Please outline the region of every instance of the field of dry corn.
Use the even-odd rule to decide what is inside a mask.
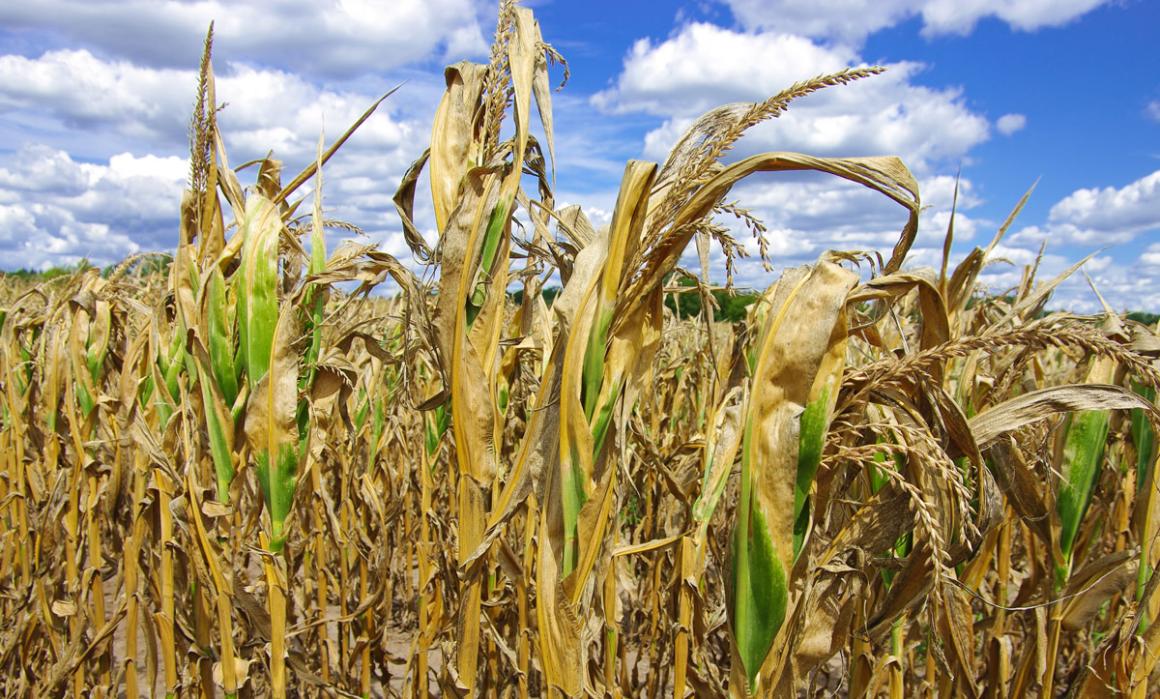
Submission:
[[[697,120],[664,163],[628,162],[610,225],[596,231],[580,208],[555,206],[550,66],[563,60],[543,39],[530,10],[502,3],[490,63],[451,65],[427,149],[399,184],[394,201],[414,259],[405,264],[371,246],[349,242],[328,251],[323,168],[358,124],[292,179],[273,158],[232,170],[218,128],[209,38],[191,127],[191,173],[176,252],[36,282],[0,276],[0,692],[4,697],[735,696],[1155,696],[1160,645],[1156,483],[1160,331],[1107,312],[1097,318],[1042,312],[1056,284],[1028,266],[1019,287],[1000,297],[979,292],[975,283],[1026,197],[988,245],[954,262],[927,273],[906,271],[921,205],[917,182],[898,158],[821,158],[785,152],[730,159],[729,151],[749,127],[780,115],[793,99],[878,73],[862,68],[801,82],[761,103],[723,105]],[[723,222],[741,220],[764,258],[760,224],[729,191],[753,172],[822,172],[864,186],[897,203],[900,234],[891,256],[831,250],[811,265],[775,273],[742,323],[715,321],[709,283],[731,272],[709,265],[713,245],[732,263],[742,249]],[[427,240],[412,220],[417,195],[432,200],[439,239]],[[681,321],[663,303],[675,292],[701,295],[701,315]],[[678,269],[687,248],[699,254],[699,269]]]

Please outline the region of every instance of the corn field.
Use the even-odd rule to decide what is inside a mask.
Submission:
[[[794,99],[880,73],[858,68],[803,81],[760,103],[722,105],[697,120],[663,163],[627,162],[610,224],[596,230],[580,207],[555,205],[551,64],[562,64],[528,9],[502,2],[489,64],[452,64],[426,149],[398,184],[394,200],[413,259],[404,262],[358,241],[327,250],[327,233],[347,226],[323,215],[324,167],[362,120],[289,180],[273,156],[232,170],[219,130],[209,34],[191,127],[191,173],[175,252],[36,283],[0,278],[0,695],[11,697],[844,696],[1155,696],[1160,645],[1156,482],[1160,332],[1111,312],[1092,318],[1043,311],[1060,278],[1041,280],[1032,265],[1008,295],[987,295],[975,287],[1027,196],[989,242],[953,264],[949,229],[941,268],[927,273],[904,269],[922,208],[916,179],[897,157],[823,158],[785,151],[729,158],[746,129],[782,114]],[[776,273],[741,324],[714,320],[711,279],[731,276],[744,245],[729,232],[748,227],[764,260],[763,226],[729,191],[753,173],[820,172],[867,188],[896,203],[900,233],[891,255],[830,250],[813,264]],[[677,292],[702,296],[700,317],[680,320],[663,303]],[[439,236],[426,238],[414,220],[417,197],[430,197]],[[695,250],[699,269],[680,268],[686,250]],[[713,246],[723,251],[727,269],[711,268]]]

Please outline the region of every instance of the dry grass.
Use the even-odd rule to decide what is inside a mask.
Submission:
[[[810,79],[760,104],[720,107],[696,123],[665,164],[628,163],[610,228],[596,232],[578,208],[556,209],[552,196],[551,50],[529,10],[503,2],[490,64],[452,66],[427,153],[410,170],[395,199],[422,276],[380,251],[350,243],[326,253],[324,229],[358,230],[322,215],[322,166],[350,132],[284,186],[278,161],[264,160],[247,188],[229,166],[218,130],[208,39],[191,131],[193,168],[172,263],[134,258],[104,277],[95,269],[40,283],[0,278],[0,685],[4,696],[689,696],[1148,695],[1157,691],[1160,501],[1155,494],[1159,332],[1117,317],[1038,316],[1057,280],[1037,281],[1032,267],[1008,297],[979,296],[974,282],[999,240],[930,276],[901,271],[917,229],[918,185],[897,158],[828,159],[780,152],[721,162],[747,128],[783,112],[796,97],[875,74],[875,68]],[[822,171],[873,189],[901,205],[899,240],[889,260],[838,251],[778,277],[739,327],[714,322],[707,289],[702,318],[678,322],[661,303],[683,250],[696,243],[706,279],[713,240],[731,261],[744,251],[713,216],[739,217],[759,238],[764,229],[741,204],[726,201],[732,185],[756,171]],[[432,250],[410,222],[422,169],[428,168],[440,239]],[[390,277],[403,292],[391,300],[368,294]],[[540,292],[554,273],[564,286],[550,307]],[[296,189],[313,179],[315,195],[299,202]],[[531,135],[534,104],[547,142]],[[517,208],[533,226],[512,228]]]

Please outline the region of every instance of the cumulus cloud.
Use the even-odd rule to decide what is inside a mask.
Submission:
[[[1144,231],[1160,229],[1160,169],[1120,188],[1110,187],[1080,189],[1069,195],[1053,206],[1049,214],[1049,225],[1072,226],[1079,230],[1090,231],[1096,236],[1103,235],[1110,241],[1127,240]]]
[[[127,235],[114,232],[108,224],[77,221],[66,209],[38,204],[20,205],[0,204],[0,250],[16,263],[14,267],[33,269],[45,269],[55,266],[72,266],[85,259],[98,264],[107,264],[139,251],[141,247]]]
[[[764,221],[776,227],[792,230],[821,241],[824,247],[841,249],[855,243],[892,246],[907,219],[906,210],[880,194],[859,185],[826,176],[811,176],[805,181],[796,180],[786,181],[786,175],[757,175],[735,187],[729,197],[756,211]],[[941,244],[949,219],[954,187],[954,177],[936,175],[919,183],[926,208],[921,215],[919,241]],[[956,238],[965,242],[973,237],[976,223],[964,214],[979,204],[969,180],[961,180],[956,218]]]
[[[0,256],[6,268],[20,267],[37,268],[73,264],[83,257],[98,265],[111,264],[139,251],[171,252],[177,241],[179,203],[189,175],[186,158],[121,153],[96,163],[76,161],[64,151],[40,144],[27,146],[0,159]],[[391,162],[364,151],[333,160],[325,169],[323,196],[327,218],[354,223],[385,250],[406,259],[408,255],[391,198],[400,173]],[[415,221],[420,230],[434,237],[434,218],[429,203],[422,197],[416,203]],[[334,238],[351,237],[348,231],[334,231]],[[302,191],[307,196],[313,180]]]
[[[27,182],[49,172],[57,195],[69,175],[77,193],[98,185],[86,172],[86,165],[71,162],[77,151],[87,158],[107,159],[108,135],[121,135],[126,141],[167,155],[186,152],[188,121],[196,75],[192,70],[143,68],[121,60],[104,60],[85,50],[49,52],[38,58],[0,56],[0,115],[37,114],[43,131],[54,121],[63,130],[80,129],[103,134],[93,141],[94,154],[80,144],[72,156],[60,150],[32,147],[17,154],[24,170],[0,172],[0,186],[6,177]],[[319,87],[298,74],[231,63],[218,70],[216,97],[227,105],[218,118],[232,166],[270,153],[285,162],[290,175],[313,160],[320,133],[332,139],[358,118],[376,96]],[[405,116],[393,110],[390,98],[358,131],[326,168],[332,182],[335,205],[329,215],[354,222],[385,242],[397,224],[390,198],[398,179],[420,151],[425,128],[416,116]],[[122,222],[114,218],[104,220],[149,249],[167,249],[173,242],[160,245],[147,226],[118,227]],[[116,173],[148,161],[149,155],[133,161],[115,155],[108,163]],[[177,197],[166,200],[163,208],[174,231],[180,188]],[[25,191],[32,201],[43,201],[49,190]],[[65,203],[51,202],[76,214],[80,199]],[[149,181],[141,178],[139,193],[149,195]],[[419,94],[430,103],[434,90],[420,89]],[[180,157],[156,158],[157,162],[184,162]],[[12,187],[25,187],[14,180]]]
[[[104,264],[140,250],[170,250],[175,242],[180,193],[188,173],[184,158],[171,155],[98,155],[108,140],[94,139],[97,155],[84,162],[65,151],[34,142],[6,158],[0,171],[0,203],[8,204],[8,251],[25,244],[37,246],[26,254],[7,256],[6,266],[68,264],[82,257]],[[191,86],[196,83],[193,71],[142,68],[123,61],[102,60],[85,51],[50,52],[38,59],[0,56],[0,114],[41,113],[61,126],[122,135],[144,148],[172,154],[185,152]],[[332,140],[363,112],[374,96],[319,88],[296,74],[231,64],[219,73],[216,95],[228,105],[218,116],[232,166],[269,153],[286,162],[287,178],[313,160],[320,133]],[[423,128],[415,118],[399,117],[385,103],[326,167],[328,216],[356,224],[392,252],[403,253],[391,195],[404,170],[421,151]],[[420,227],[432,222],[423,205],[416,213]]]
[[[958,0],[722,0],[732,11],[737,20],[747,28],[788,32],[818,38],[831,39],[848,44],[857,44],[873,33],[916,17],[921,18],[923,35],[969,34],[981,19],[995,18],[1018,30],[1031,31],[1045,27],[1060,26],[1085,14],[1109,0],[973,0],[969,3]]]
[[[856,184],[819,176],[799,177],[776,175],[759,175],[741,182],[727,197],[747,208],[765,224],[773,273],[765,270],[756,255],[758,247],[742,223],[729,215],[718,215],[717,222],[729,228],[732,235],[745,246],[751,256],[737,261],[735,283],[741,287],[764,288],[774,281],[782,269],[813,262],[827,250],[888,254],[898,240],[907,218],[905,210],[883,196]],[[925,179],[920,184],[926,206],[920,217],[919,233],[907,258],[907,269],[938,268],[942,258],[942,246],[950,220],[955,182],[953,177],[940,175]],[[985,224],[970,212],[981,204],[970,181],[962,179],[955,218],[955,240],[970,246],[976,243],[978,232]],[[690,270],[699,267],[695,251],[691,245],[681,260]],[[724,270],[723,257],[714,252],[713,270]]]
[[[857,55],[846,48],[823,46],[805,38],[769,32],[748,34],[705,23],[691,23],[664,42],[638,41],[629,53],[615,85],[593,96],[593,104],[608,113],[642,112],[667,118],[662,125],[645,136],[645,155],[661,160],[687,127],[706,109],[729,101],[759,101],[804,78],[862,63]],[[914,84],[911,80],[923,69],[919,63],[903,62],[890,65],[887,73],[813,95],[795,102],[784,116],[753,129],[739,152],[763,150],[799,150],[822,155],[856,155],[899,154],[917,171],[928,172],[938,161],[956,161],[989,136],[988,120],[969,109],[957,88],[935,89]]]
[[[1021,266],[1032,263],[1042,245],[1048,250],[1039,278],[1045,279],[1061,272],[1081,255],[1103,251],[1084,266],[1096,287],[1116,310],[1154,310],[1160,307],[1160,244],[1153,243],[1137,255],[1130,254],[1124,245],[1153,231],[1160,231],[1160,170],[1123,186],[1079,189],[1063,198],[1052,207],[1044,224],[1024,227],[1009,237],[998,253]],[[1055,305],[1083,312],[1098,312],[1101,306],[1080,274],[1063,283],[1055,294]],[[1010,270],[1001,280],[1012,286],[1012,277],[1017,281],[1018,270]],[[1060,255],[1061,250],[1072,254],[1069,258]]]
[[[1083,267],[1094,286],[1114,310],[1122,312],[1143,310],[1153,312],[1160,308],[1160,270],[1133,261],[1117,262],[1109,257],[1096,257]],[[1083,275],[1078,273],[1063,283],[1054,298],[1056,305],[1084,313],[1098,313],[1102,311],[1102,306]]]
[[[1023,129],[1026,125],[1026,116],[1021,114],[1012,113],[1001,116],[996,122],[996,127],[999,132],[1005,136],[1009,136]]]
[[[195,70],[145,68],[125,61],[102,59],[85,50],[48,51],[36,59],[13,55],[0,56],[0,114],[35,113],[68,129],[84,129],[122,135],[144,145],[165,149],[184,148],[196,81]],[[339,133],[363,112],[375,96],[320,88],[299,75],[278,70],[261,69],[242,64],[226,64],[217,77],[217,98],[228,105],[219,116],[227,144],[241,149],[246,157],[257,157],[272,148],[280,155],[290,157],[312,153],[321,129]],[[391,116],[392,105],[388,103],[360,128],[356,141],[366,147],[394,147],[406,141],[410,127]]]
[[[0,159],[0,203],[8,206],[5,248],[14,253],[19,245],[35,245],[28,253],[5,255],[5,266],[67,264],[83,257],[106,264],[139,250],[171,250],[176,238],[178,205],[186,171],[187,131],[196,80],[195,70],[144,67],[119,59],[107,59],[83,49],[46,52],[38,57],[0,56],[0,113],[10,124],[35,123],[35,130],[7,127],[20,138],[11,145],[19,150]],[[286,178],[312,162],[321,133],[330,141],[352,124],[378,95],[316,84],[299,74],[240,63],[222,63],[217,69],[217,99],[227,105],[218,115],[231,166],[272,154],[285,163]],[[366,121],[325,169],[327,216],[355,224],[391,252],[405,253],[391,196],[404,171],[421,151],[440,86],[435,78],[410,82]],[[419,227],[433,228],[432,214],[420,203],[416,216]],[[243,185],[255,171],[242,173]]]
[[[405,84],[365,123],[326,168],[324,194],[327,217],[353,223],[390,252],[406,254],[391,196],[403,172],[422,150],[443,83],[439,69],[448,61],[486,57],[494,4],[483,0],[336,0],[325,4],[303,0],[281,0],[273,5],[252,0],[130,0],[116,3],[81,0],[49,0],[0,7],[0,24],[22,39],[0,58],[0,139],[13,151],[0,151],[0,205],[4,206],[2,251],[23,253],[2,255],[2,267],[66,264],[84,257],[103,264],[140,250],[169,250],[176,240],[179,195],[185,182],[188,129],[205,29],[213,20],[217,101],[227,105],[218,117],[231,166],[272,154],[283,162],[287,179],[313,160],[321,132],[330,141],[345,130],[382,92],[405,79]],[[422,196],[414,215],[419,228],[433,236],[434,219]],[[245,186],[257,169],[240,173]]]
[[[923,64],[899,61],[883,75],[800,99],[783,116],[752,129],[729,156],[734,158],[765,150],[791,150],[830,156],[898,154],[919,178],[924,207],[917,238],[907,259],[908,268],[939,267],[950,222],[956,167],[970,164],[972,150],[996,132],[1010,136],[1027,126],[1024,114],[1004,114],[993,122],[972,110],[960,88],[919,85]],[[660,161],[700,113],[721,103],[760,100],[805,77],[865,64],[852,42],[816,40],[841,36],[833,27],[805,28],[792,24],[792,14],[776,14],[782,20],[766,23],[741,19],[742,30],[694,22],[682,26],[664,41],[642,39],[633,45],[615,82],[592,98],[592,106],[607,114],[641,113],[662,120],[644,137],[644,156]],[[894,203],[860,187],[829,178],[794,175],[755,176],[730,194],[767,223],[775,267],[809,263],[826,249],[888,252],[897,240],[906,215]],[[995,291],[1004,291],[1018,284],[1024,266],[1036,263],[1040,244],[1047,239],[1049,252],[1041,259],[1040,279],[1058,275],[1081,255],[1160,227],[1160,172],[1125,186],[1079,190],[1055,205],[1045,222],[1010,235],[982,280]],[[927,32],[967,31],[981,17],[994,15],[1021,30],[1053,25],[1082,13],[1074,3],[1070,16],[1062,6],[1032,8],[974,2],[974,15],[938,3],[887,2],[869,7],[862,3],[822,2],[824,8],[842,7],[833,17],[894,23],[899,16],[923,15]],[[1156,303],[1157,269],[1133,261],[1124,265],[1107,252],[1087,262],[1086,269],[1109,300],[1125,308],[1143,308]],[[976,213],[983,202],[970,178],[962,178],[954,219],[955,245],[950,264],[959,262],[971,246],[985,245],[998,223]],[[1095,298],[1081,276],[1060,286],[1055,305],[1083,311],[1097,311]],[[739,263],[737,282],[763,288],[774,278],[752,259]],[[739,221],[721,220],[742,241],[750,237]],[[683,263],[696,267],[695,255],[688,250]]]
[[[1146,116],[1155,121],[1160,122],[1160,100],[1153,100],[1146,105],[1145,110]]]
[[[905,215],[895,204],[863,188],[816,178],[806,181],[778,182],[773,176],[740,184],[729,197],[749,206],[770,226],[775,272],[771,275],[752,259],[740,262],[737,279],[739,285],[765,288],[784,267],[812,262],[825,250],[863,250],[887,253],[897,240]],[[990,293],[1007,293],[1019,284],[1025,268],[1039,263],[1037,279],[1042,283],[1062,273],[1084,255],[1104,249],[1082,267],[1115,310],[1154,310],[1160,308],[1160,243],[1151,243],[1136,257],[1117,244],[1150,230],[1160,230],[1160,221],[1138,226],[1124,224],[1132,219],[1085,220],[1088,224],[1104,226],[1102,230],[1060,220],[1066,214],[1084,220],[1079,212],[1089,210],[1074,203],[1083,199],[1072,194],[1056,205],[1056,219],[1012,233],[993,253],[990,263],[978,280]],[[942,258],[942,245],[951,214],[955,177],[938,175],[920,180],[924,204],[917,238],[905,262],[908,269],[938,268]],[[972,181],[961,178],[954,227],[956,245],[950,261],[953,268],[971,247],[986,245],[999,222],[975,215],[982,202]],[[1101,307],[1082,273],[1076,273],[1055,290],[1050,306],[1085,313],[1100,313]],[[1125,193],[1146,190],[1147,177],[1124,187],[1089,190],[1107,202],[1133,200]],[[744,242],[749,234],[739,225],[732,225],[733,233]],[[683,260],[686,265],[697,266],[691,249]]]
[[[744,182],[730,196],[749,206],[768,226],[774,272],[767,272],[753,257],[739,261],[735,282],[742,287],[764,288],[775,280],[783,268],[813,262],[824,250],[860,250],[887,253],[897,240],[905,216],[893,203],[860,187],[846,184],[831,185],[821,178],[807,182],[777,182],[771,179]],[[1101,293],[1118,310],[1160,309],[1160,242],[1150,245],[1139,259],[1125,259],[1122,251],[1096,255],[1082,267]],[[1040,253],[1041,240],[1015,234],[998,246],[978,281],[991,293],[1006,293],[1019,285],[1025,267],[1038,264],[1038,280],[1045,283],[1075,263],[1080,255],[1094,251],[1050,237],[1046,252]],[[950,217],[955,179],[941,174],[920,181],[926,207],[921,216],[919,234],[906,260],[907,270],[938,269],[942,259],[942,245]],[[986,245],[998,223],[973,214],[982,203],[971,180],[961,179],[955,222],[956,247],[949,260],[952,268],[960,262],[971,247]],[[1095,314],[1102,309],[1082,273],[1076,273],[1055,290],[1050,307]],[[727,216],[719,221],[732,229],[733,234],[755,254],[756,246],[749,242],[749,232]],[[681,262],[692,270],[698,266],[695,251],[689,248]],[[713,269],[723,270],[724,258],[716,250],[712,259]]]
[[[697,114],[724,103],[746,99],[763,98],[807,77],[839,70],[857,61],[854,52],[840,48],[832,49],[821,46],[804,37],[773,33],[750,34],[737,32],[709,23],[690,23],[674,36],[657,44],[646,38],[636,41],[624,61],[623,69],[614,88],[595,94],[593,104],[612,113],[644,112],[656,115]]]
[[[1160,272],[1160,243],[1152,243],[1141,256],[1141,262],[1148,267],[1153,268]]]
[[[53,119],[68,129],[113,129],[129,137],[152,143],[184,139],[196,81],[194,71],[142,68],[124,61],[104,61],[85,50],[48,51],[38,58],[10,55],[0,56],[0,115],[29,110]]]
[[[1048,308],[1061,308],[1080,313],[1097,313],[1103,309],[1084,275],[1090,277],[1103,296],[1118,310],[1139,310],[1148,306],[1152,292],[1132,278],[1148,281],[1149,277],[1117,263],[1109,256],[1095,256],[1086,262],[1082,268],[1060,282],[1052,294]],[[1042,284],[1054,280],[1076,263],[1077,258],[1049,251],[1040,254],[1040,250],[1021,247],[1016,244],[1002,244],[995,249],[989,264],[979,276],[978,282],[990,294],[1008,294],[1020,286],[1026,268],[1037,267],[1036,282]]]
[[[43,0],[27,3],[0,4],[0,22],[7,28],[48,32],[138,64],[157,67],[184,67],[196,64],[201,52],[201,43],[210,20],[215,22],[216,52],[220,57],[336,78],[349,78],[385,70],[424,59],[461,58],[486,54],[487,45],[481,27],[485,4],[475,0],[341,0],[323,3],[310,0],[282,0],[275,5],[254,0],[225,1],[133,0],[114,2],[92,2],[88,0]]]
[[[1033,31],[1041,28],[1061,26],[1108,2],[1108,0],[981,0],[977,2],[965,3],[955,0],[925,0],[917,4],[924,23],[924,35],[968,34],[981,19],[993,17],[1004,22],[1014,29],[1025,31]]]
[[[228,104],[220,119],[232,165],[275,151],[291,175],[312,160],[320,130],[333,139],[390,83],[383,73],[410,78],[327,167],[324,197],[328,216],[357,224],[387,251],[407,258],[391,199],[396,182],[426,141],[428,119],[443,88],[435,69],[448,60],[487,53],[480,20],[494,9],[482,0],[339,1],[327,4],[282,0],[273,7],[251,1],[130,0],[119,3],[49,0],[0,7],[0,22],[30,39],[23,46],[66,46],[70,49],[0,56],[0,138],[17,151],[0,153],[0,255],[6,267],[72,264],[83,256],[103,265],[142,250],[171,250],[176,238],[178,201],[186,178],[187,125],[205,25],[216,17],[217,99]],[[874,31],[918,16],[925,34],[966,33],[982,18],[993,17],[1023,31],[1061,24],[1099,5],[1102,0],[975,0],[966,4],[942,0],[731,0],[739,30],[695,22],[680,27],[666,40],[634,43],[615,82],[590,100],[560,95],[556,119],[561,178],[557,200],[583,203],[596,225],[608,222],[624,158],[640,155],[641,141],[624,135],[649,119],[643,155],[659,160],[698,114],[723,102],[760,100],[803,78],[864,63],[858,43]],[[762,150],[799,150],[822,155],[900,154],[919,177],[925,206],[910,265],[937,266],[950,214],[954,169],[994,130],[1010,135],[1026,124],[1018,113],[991,122],[971,108],[959,88],[920,86],[921,63],[898,62],[884,75],[798,101],[784,117],[753,130],[731,157]],[[888,250],[896,241],[906,214],[891,201],[848,182],[791,175],[753,179],[732,194],[768,223],[771,252],[778,267],[812,261],[825,249]],[[1131,239],[1148,229],[1148,207],[1156,208],[1156,183],[1145,178],[1126,187],[1078,191],[1055,206],[1048,221],[1012,236],[1006,255],[1020,265],[1030,263],[1042,238],[1075,242]],[[1108,299],[1147,299],[1160,273],[1160,245],[1151,245],[1129,274],[1102,256],[1091,267]],[[955,221],[956,239],[970,245],[991,222],[975,214],[982,201],[970,179],[963,178]],[[763,288],[774,278],[752,260],[740,266],[738,283]],[[418,197],[416,221],[433,238],[433,215],[425,197]],[[998,266],[986,277],[998,285],[1018,282],[1018,267]],[[1064,285],[1060,297],[1083,305],[1091,300],[1086,286]],[[1053,252],[1044,260],[1044,271],[1065,268],[1069,260]],[[737,220],[723,220],[742,241],[750,236]],[[1147,113],[1160,120],[1158,103]]]
[[[950,219],[956,177],[943,172],[967,159],[971,148],[989,138],[989,120],[971,110],[958,88],[935,89],[915,84],[923,65],[899,61],[884,74],[797,100],[784,115],[750,130],[729,157],[741,157],[758,151],[785,150],[830,156],[900,155],[919,177],[924,206],[918,236],[909,259],[910,266],[937,266]],[[592,105],[609,114],[640,113],[662,118],[662,124],[645,134],[643,149],[645,157],[660,161],[701,112],[723,103],[761,100],[804,78],[864,64],[857,52],[840,45],[828,45],[800,36],[770,31],[743,32],[705,23],[689,23],[665,41],[639,40],[625,58],[622,72],[612,86],[594,96]],[[811,262],[826,249],[889,253],[906,221],[906,210],[871,190],[832,177],[796,174],[757,175],[738,185],[728,197],[751,209],[768,227],[769,250],[777,268]],[[962,178],[954,224],[956,241],[969,244],[982,224],[970,211],[982,203],[969,179]],[[737,283],[764,288],[773,278],[752,258],[738,264]],[[739,241],[751,238],[740,222],[726,216],[719,222],[729,227]],[[693,253],[688,250],[685,264],[696,265]],[[758,246],[746,243],[752,254]]]
[[[128,153],[118,154],[101,163],[75,162],[67,153],[43,145],[27,146],[0,160],[0,252],[19,266],[34,268],[71,264],[84,257],[98,264],[109,264],[141,250],[171,250],[176,236],[176,215],[188,170],[186,160],[176,157],[138,156]]]

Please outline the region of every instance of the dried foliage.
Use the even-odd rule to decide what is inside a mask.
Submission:
[[[784,112],[794,98],[878,73],[862,68],[803,82],[761,104],[724,106],[696,122],[665,164],[628,163],[609,228],[596,231],[578,207],[557,209],[552,197],[552,128],[548,65],[559,61],[528,9],[503,2],[489,65],[451,65],[428,149],[400,183],[395,202],[422,275],[375,248],[348,242],[327,254],[325,229],[359,230],[322,216],[323,166],[351,130],[284,186],[279,162],[267,157],[247,188],[228,163],[217,123],[208,38],[192,126],[192,172],[173,258],[133,258],[104,276],[93,268],[39,284],[0,279],[0,691],[6,696],[669,696],[1150,695],[1160,647],[1156,482],[1160,337],[1156,330],[1107,313],[1092,318],[1040,313],[1058,279],[1040,283],[1032,266],[1008,297],[979,296],[974,284],[1011,220],[988,246],[930,276],[902,271],[921,207],[916,181],[897,158],[821,158],[781,152],[721,160],[748,127]],[[879,192],[901,206],[899,240],[890,259],[840,251],[779,275],[737,327],[713,321],[708,246],[716,239],[730,261],[744,250],[714,216],[739,218],[760,240],[764,227],[728,193],[753,172],[825,172]],[[663,305],[682,253],[697,238],[702,318],[679,322]],[[440,236],[433,247],[411,221],[425,167]],[[557,277],[563,289],[549,306],[542,289]],[[369,293],[390,279],[399,292],[391,299]],[[532,133],[534,103],[548,152]],[[310,202],[294,193],[313,180]],[[532,225],[512,228],[517,209]]]

